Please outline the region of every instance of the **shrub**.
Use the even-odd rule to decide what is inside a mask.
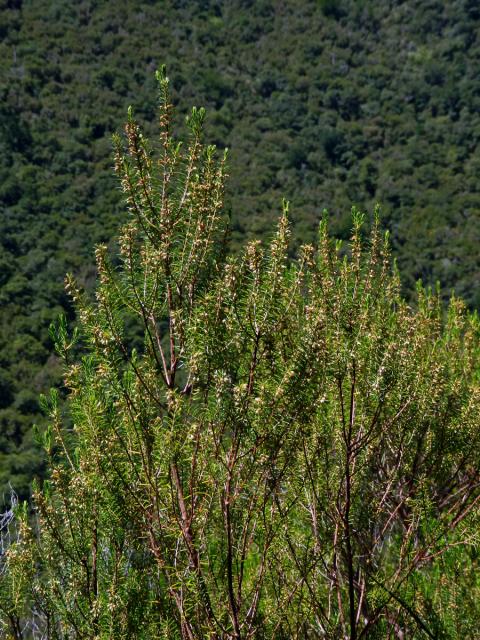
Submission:
[[[115,163],[131,216],[119,235],[118,255],[112,259],[103,245],[97,248],[98,283],[95,300],[89,300],[69,277],[66,283],[78,310],[84,358],[72,361],[73,338],[62,321],[52,332],[64,362],[71,428],[65,425],[55,392],[42,401],[50,416],[50,428],[41,436],[50,461],[50,480],[34,491],[35,518],[19,513],[20,531],[2,561],[6,579],[0,599],[4,629],[18,639],[27,627],[35,638],[331,638],[440,637],[456,613],[434,609],[448,587],[438,577],[438,560],[455,548],[467,558],[478,518],[480,445],[479,322],[454,298],[445,316],[438,296],[418,287],[418,308],[412,309],[401,297],[398,274],[392,269],[387,235],[382,235],[376,215],[368,239],[362,239],[363,216],[354,210],[352,240],[346,248],[329,237],[326,219],[321,222],[317,246],[303,246],[297,260],[288,258],[289,223],[286,203],[271,243],[250,242],[238,257],[226,256],[223,204],[225,158],[218,160],[215,149],[202,143],[203,110],[194,108],[188,121],[190,137],[186,150],[172,136],[168,81],[163,70],[159,72],[161,141],[156,151],[149,145],[129,111],[124,143],[116,137]],[[437,579],[429,591],[429,576]]]

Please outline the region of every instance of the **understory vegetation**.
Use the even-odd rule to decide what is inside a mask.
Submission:
[[[265,243],[254,238],[233,254],[227,252],[228,222],[224,204],[226,156],[202,141],[204,110],[193,108],[187,120],[188,141],[182,146],[174,135],[168,80],[163,67],[157,74],[160,97],[160,138],[149,144],[130,109],[124,135],[115,137],[115,168],[129,212],[114,248],[101,243],[96,250],[97,280],[94,296],[68,276],[67,286],[79,323],[73,333],[64,317],[50,329],[62,367],[67,402],[65,406],[55,388],[41,401],[50,421],[38,433],[48,461],[48,479],[35,485],[32,511],[25,502],[4,515],[0,561],[0,626],[6,638],[85,639],[143,638],[193,639],[388,638],[473,638],[478,631],[478,546],[480,459],[480,322],[461,300],[452,296],[446,311],[440,294],[418,284],[414,306],[405,299],[391,254],[389,234],[382,231],[376,211],[366,226],[363,214],[353,209],[349,242],[333,239],[325,215],[314,242],[301,245],[295,258],[289,253],[291,229],[286,201],[275,231]]]

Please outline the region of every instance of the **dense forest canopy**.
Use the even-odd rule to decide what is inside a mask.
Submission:
[[[111,167],[111,138],[130,103],[149,132],[154,130],[156,100],[153,70],[166,61],[173,80],[173,98],[181,114],[190,103],[206,105],[212,142],[231,149],[227,199],[232,218],[232,251],[237,250],[243,236],[264,235],[277,215],[282,195],[291,201],[294,248],[314,237],[323,207],[329,210],[334,232],[344,237],[349,229],[351,202],[365,209],[380,201],[384,226],[391,231],[393,248],[408,296],[417,277],[433,285],[438,279],[446,293],[453,287],[473,307],[479,307],[480,162],[477,150],[480,133],[480,79],[478,75],[480,11],[476,0],[412,0],[404,2],[366,0],[147,2],[4,0],[0,14],[0,145],[0,246],[0,485],[5,488],[9,480],[21,495],[27,495],[31,474],[42,473],[42,459],[33,441],[31,424],[41,421],[37,394],[59,380],[59,364],[53,354],[48,325],[63,309],[73,318],[62,280],[69,269],[89,288],[93,283],[92,248],[96,242],[109,240],[124,218]]]

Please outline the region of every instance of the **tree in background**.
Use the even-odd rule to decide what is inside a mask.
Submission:
[[[218,161],[214,147],[202,145],[203,109],[193,109],[188,121],[190,139],[185,148],[173,138],[167,76],[163,68],[157,75],[160,89],[160,145],[152,149],[129,111],[125,142],[116,137],[115,163],[131,216],[120,235],[118,256],[109,256],[105,246],[97,247],[98,286],[92,302],[69,277],[66,285],[78,309],[80,336],[69,336],[63,320],[51,332],[65,367],[69,419],[61,414],[56,392],[43,401],[51,422],[42,438],[50,463],[50,480],[34,490],[35,517],[30,521],[26,509],[17,510],[16,537],[2,555],[0,605],[2,632],[13,638],[177,638],[182,639],[467,637],[476,627],[475,608],[451,606],[452,588],[438,572],[443,561],[460,593],[466,582],[454,574],[459,557],[466,568],[476,561],[470,550],[477,540],[480,457],[479,321],[454,298],[444,319],[439,297],[419,287],[415,311],[400,296],[398,275],[391,267],[388,242],[375,219],[368,241],[362,240],[362,216],[354,211],[352,239],[347,248],[329,238],[326,221],[322,221],[317,246],[304,245],[297,260],[288,258],[289,228],[286,203],[276,232],[267,247],[252,241],[236,259],[226,255],[223,204],[225,158]],[[78,362],[71,353],[79,337],[87,354]]]
[[[274,0],[178,2],[83,0],[73,3],[4,1],[0,17],[0,422],[0,511],[11,482],[20,500],[29,498],[32,478],[46,473],[45,457],[33,438],[32,424],[47,425],[37,398],[62,382],[61,364],[54,354],[48,326],[62,311],[72,322],[75,313],[63,286],[64,273],[71,272],[90,294],[96,285],[92,246],[115,238],[126,213],[111,170],[111,135],[123,117],[125,103],[134,105],[135,115],[150,138],[155,138],[156,91],[152,69],[165,59],[173,65],[172,99],[182,117],[193,98],[209,108],[209,141],[231,148],[226,197],[231,215],[230,252],[240,251],[245,238],[268,238],[282,194],[288,194],[295,209],[290,251],[316,240],[319,210],[330,209],[330,231],[347,241],[350,233],[350,202],[367,211],[382,201],[382,226],[391,230],[391,246],[402,273],[402,289],[411,303],[415,298],[415,281],[441,282],[444,295],[454,288],[472,309],[480,309],[480,157],[480,76],[476,72],[480,51],[480,11],[471,0],[404,3],[368,0],[301,0],[280,4]]]

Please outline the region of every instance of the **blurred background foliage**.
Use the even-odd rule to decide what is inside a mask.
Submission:
[[[169,66],[180,129],[187,109],[196,104],[208,107],[208,141],[231,148],[228,205],[232,218],[232,251],[247,237],[268,235],[279,213],[282,195],[290,200],[294,229],[293,249],[314,236],[323,208],[329,209],[333,231],[340,236],[349,235],[351,204],[370,211],[380,201],[384,227],[389,228],[407,296],[413,291],[417,277],[430,284],[440,281],[446,296],[452,288],[472,307],[480,307],[480,155],[477,150],[480,137],[480,4],[475,0],[200,0],[115,0],[2,0],[0,9],[0,498],[10,482],[21,496],[28,496],[31,475],[43,473],[43,461],[33,439],[32,424],[42,422],[37,395],[59,382],[59,369],[47,328],[62,310],[74,320],[63,286],[64,272],[71,271],[89,289],[94,282],[93,249],[96,242],[108,242],[123,220],[124,210],[112,168],[111,134],[121,127],[129,103],[152,138],[156,131],[155,69],[164,61]]]

